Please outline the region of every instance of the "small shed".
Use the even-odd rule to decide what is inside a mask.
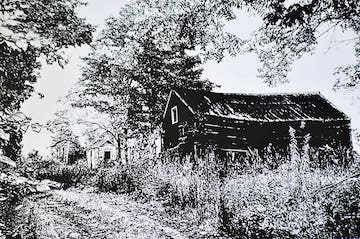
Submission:
[[[271,94],[247,94],[219,93],[185,89],[177,89],[170,92],[163,116],[162,149],[172,149],[179,148],[185,152],[194,152],[199,147],[211,145],[223,151],[245,151],[250,148],[265,148],[270,144],[276,147],[287,148],[290,142],[289,127],[295,128],[296,136],[299,138],[306,134],[310,134],[310,147],[319,147],[327,145],[333,147],[338,146],[351,147],[351,138],[350,119],[319,93]]]
[[[107,163],[111,161],[115,161],[116,159],[116,155],[117,149],[114,143],[109,139],[99,139],[94,142],[88,147],[86,149],[86,157],[88,164],[89,168],[96,168],[101,163]]]

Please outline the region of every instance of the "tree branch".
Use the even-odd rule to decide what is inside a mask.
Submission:
[[[81,119],[77,121],[79,122],[77,123],[84,124],[90,124],[95,125],[106,132],[110,134],[112,134],[110,135],[116,139],[117,137],[117,135],[115,134],[105,126],[97,122],[88,121],[86,120]]]

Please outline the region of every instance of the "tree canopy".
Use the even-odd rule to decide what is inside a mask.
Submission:
[[[31,1],[23,0],[3,0],[0,4],[0,86],[1,90],[0,95],[0,115],[4,118],[10,119],[12,114],[20,109],[22,103],[31,96],[34,91],[33,85],[37,80],[39,76],[39,71],[41,67],[40,58],[45,59],[47,63],[57,63],[62,67],[66,62],[63,51],[64,48],[79,46],[83,44],[87,44],[91,42],[94,28],[78,15],[76,9],[85,3],[75,0],[35,0]],[[16,142],[7,142],[2,138],[0,138],[0,145],[6,145],[10,147],[19,149],[22,131],[11,130],[10,134],[16,136]],[[8,124],[4,121],[1,126],[4,131],[8,129],[13,123],[9,121]]]
[[[85,43],[91,43],[92,37],[93,27],[80,17],[76,11],[78,7],[85,4],[78,0],[35,0],[31,1],[21,0],[3,0],[0,5],[0,27],[1,31],[0,38],[0,42],[4,43],[13,49],[23,50],[25,51],[30,47],[39,55],[45,56],[48,63],[58,62],[62,66],[66,61],[62,53],[63,47],[79,46]]]
[[[165,107],[167,95],[172,87],[185,87],[209,90],[215,86],[206,79],[201,79],[202,70],[201,65],[203,58],[222,54],[222,51],[234,49],[240,42],[230,45],[222,50],[214,46],[221,41],[228,42],[235,37],[212,28],[216,25],[221,25],[214,11],[209,9],[206,13],[202,1],[189,2],[185,1],[178,2],[150,1],[138,1],[128,4],[119,12],[119,16],[108,18],[104,29],[97,40],[92,46],[92,50],[88,57],[84,58],[86,65],[79,83],[77,99],[73,105],[81,107],[92,107],[103,113],[117,114],[126,111],[126,121],[128,125],[124,128],[152,129],[161,123],[161,110]],[[207,48],[206,56],[193,51],[199,46]],[[213,46],[209,46],[211,41]]]
[[[52,137],[52,144],[55,144],[64,141],[70,141],[74,142],[77,140],[77,136],[76,136],[71,128],[71,124],[72,124],[68,116],[68,111],[64,110],[63,111],[59,111],[55,112],[55,118],[52,120],[47,122],[46,127],[52,134],[51,139]]]
[[[348,31],[352,33],[354,37],[345,41],[354,43],[355,56],[357,60],[351,65],[342,67],[339,61],[339,68],[335,69],[337,78],[336,87],[353,87],[359,84],[360,80],[360,8],[360,3],[356,0],[328,0],[324,1],[318,0],[296,1],[285,0],[275,1],[254,0],[252,1],[246,1],[246,7],[254,11],[262,17],[263,21],[263,25],[254,33],[254,37],[250,42],[248,49],[255,52],[258,55],[262,65],[259,71],[261,76],[271,85],[281,82],[287,82],[287,75],[291,68],[292,63],[307,53],[313,53],[316,47],[319,42],[319,38],[330,31]]]
[[[39,57],[44,57],[48,63],[52,63],[56,62],[62,66],[67,62],[62,51],[66,47],[77,46],[91,42],[92,38],[93,27],[86,23],[84,19],[79,17],[75,9],[84,3],[77,0],[48,0],[44,1],[40,0],[29,1],[23,0],[5,0],[0,3],[0,85],[2,90],[0,94],[0,110],[18,110],[22,102],[28,98],[34,90],[33,85],[39,76],[38,71],[41,66],[39,62]]]

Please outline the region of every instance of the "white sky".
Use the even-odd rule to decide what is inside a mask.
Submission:
[[[355,62],[352,43],[329,47],[329,39],[346,39],[351,37],[339,33],[335,35],[331,33],[322,37],[316,52],[312,55],[307,55],[295,63],[289,77],[290,83],[270,88],[257,77],[258,73],[259,61],[255,55],[248,54],[235,57],[226,56],[220,64],[212,61],[205,64],[203,76],[222,86],[215,91],[222,92],[253,93],[263,92],[298,92],[319,91],[352,119],[352,126],[360,129],[360,109],[359,104],[352,100],[356,93],[349,93],[333,92],[332,87],[334,80],[333,72],[336,66],[350,64]],[[24,103],[22,110],[36,122],[43,123],[52,119],[55,112],[63,106],[57,102],[59,97],[65,96],[74,85],[81,73],[80,67],[82,63],[80,57],[86,56],[89,51],[87,45],[79,48],[71,48],[66,51],[69,58],[69,64],[63,69],[55,65],[43,65],[41,72],[41,77],[35,86],[35,90],[42,93],[46,96],[42,99],[33,97]],[[80,15],[87,18],[90,23],[102,27],[105,17],[115,16],[126,1],[112,0],[93,0],[86,6],[79,10]],[[25,154],[35,148],[44,154],[49,154],[50,134],[44,130],[40,133],[35,133],[30,130],[25,135],[23,142],[23,150]],[[244,13],[239,13],[237,21],[230,23],[226,26],[228,30],[241,36],[249,36],[250,32],[255,29],[259,22],[255,17],[250,17]]]

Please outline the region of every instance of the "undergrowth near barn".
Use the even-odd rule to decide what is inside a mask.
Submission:
[[[33,173],[39,177],[48,177],[70,186],[86,185],[95,187],[98,191],[129,195],[132,199],[146,203],[157,201],[163,205],[170,220],[175,216],[182,215],[200,228],[204,235],[214,235],[239,238],[348,238],[360,236],[360,184],[359,180],[360,158],[357,154],[353,156],[346,150],[325,148],[316,150],[308,148],[305,143],[301,149],[294,141],[290,151],[290,156],[286,157],[275,153],[264,154],[260,157],[256,152],[244,157],[228,159],[227,166],[217,155],[210,153],[195,161],[190,158],[172,157],[165,155],[160,158],[144,157],[131,160],[128,165],[104,165],[95,170],[86,169],[86,165],[79,163],[74,165],[42,168],[42,173]],[[279,163],[271,163],[275,158]]]
[[[125,192],[130,194],[133,198],[141,200],[159,200],[173,213],[191,214],[194,221],[209,233],[217,234],[221,231],[232,237],[253,238],[326,238],[342,237],[347,238],[360,236],[359,204],[360,206],[359,156],[355,156],[353,161],[351,154],[344,150],[339,150],[335,153],[324,155],[309,149],[307,155],[299,150],[294,150],[289,158],[284,159],[282,164],[270,167],[262,162],[271,160],[254,155],[249,159],[253,164],[240,168],[236,165],[229,165],[225,177],[221,177],[223,166],[217,157],[211,154],[194,162],[178,158],[165,157],[155,160],[138,160],[129,165],[105,169],[99,169],[97,176],[98,187],[103,191]]]
[[[259,174],[251,173],[240,175],[232,175],[227,177],[224,190],[227,210],[229,214],[229,234],[234,235],[240,235],[246,238],[352,238],[360,236],[360,220],[359,216],[360,194],[360,188],[359,175],[355,172],[360,168],[357,164],[346,170],[339,167],[320,169],[302,168],[301,170],[290,163],[281,165],[277,170],[265,170]]]

